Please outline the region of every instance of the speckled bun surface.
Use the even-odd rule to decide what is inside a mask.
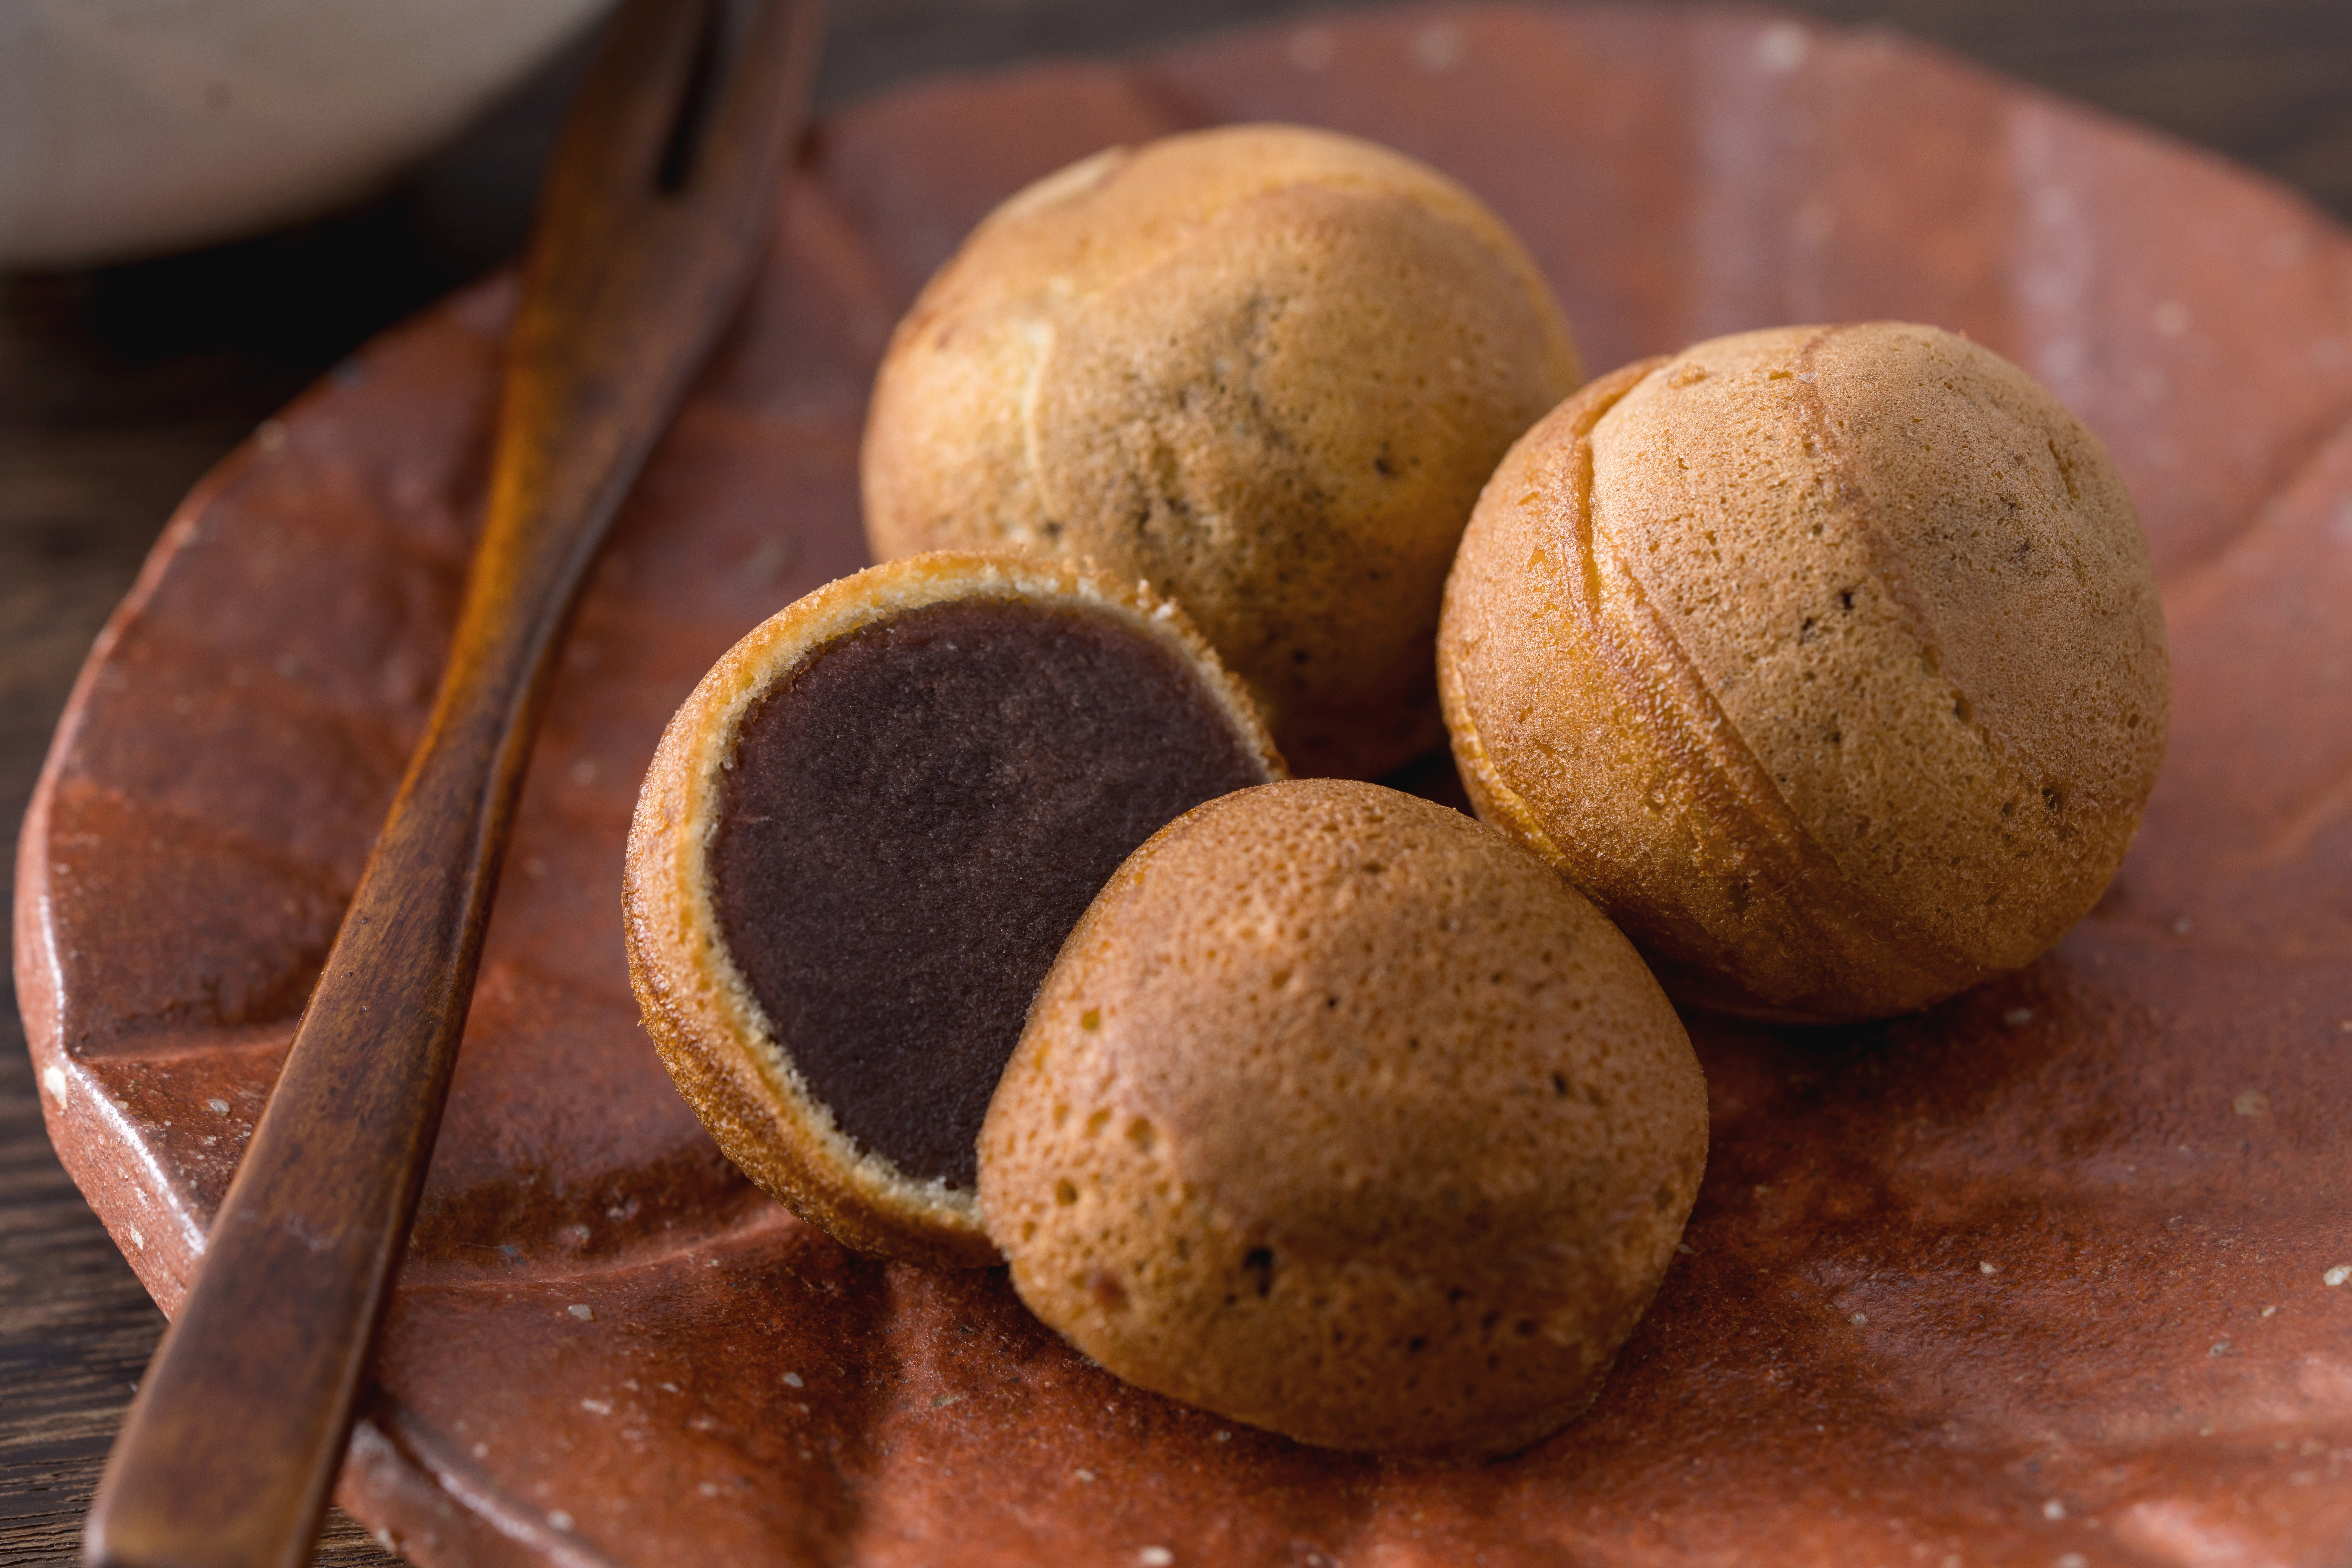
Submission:
[[[1916,1009],[2032,961],[2097,901],[2126,850],[2164,752],[2171,685],[2163,613],[2134,505],[2103,447],[2045,389],[1990,351],[1927,326],[1885,323],[1779,329],[1718,339],[1595,381],[1523,437],[1486,488],[1448,586],[1439,676],[1457,762],[1477,810],[1561,868],[1639,943],[1679,1002],[1799,1022],[1856,1020]]]
[[[744,637],[706,676],[669,724],[642,789],[631,829],[623,883],[631,982],[645,1022],[674,1080],[724,1152],[761,1187],[854,1248],[938,1264],[992,1263],[973,1187],[978,1125],[1040,978],[1097,888],[1136,845],[1194,803],[1284,773],[1255,708],[1173,605],[1071,565],[1034,558],[934,553],[858,573],[802,598]]]
[[[1706,1089],[1681,1023],[1630,944],[1540,861],[1463,814],[1369,784],[1316,778],[1246,790],[1195,808],[1130,857],[1070,937],[1040,994],[982,1128],[982,1209],[1024,1302],[1076,1346],[1125,1380],[1314,1445],[1475,1457],[1516,1451],[1582,1412],[1659,1283],[1696,1196],[1706,1150]]]
[[[1385,773],[1443,740],[1429,659],[1446,568],[1480,487],[1508,444],[1578,383],[1576,352],[1550,291],[1514,235],[1468,192],[1418,163],[1365,142],[1318,131],[1260,124],[1200,132],[1096,155],[1032,185],[992,213],[927,287],[895,334],[875,385],[861,464],[867,530],[877,559],[935,548],[1022,549],[1097,563],[1178,600],[1266,707],[1276,741],[1301,773]]]

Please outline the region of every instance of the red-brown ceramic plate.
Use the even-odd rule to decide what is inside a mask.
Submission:
[[[1906,44],[1741,14],[1490,9],[1399,13],[1239,37],[1123,66],[1055,66],[898,93],[825,125],[751,306],[632,500],[572,638],[530,781],[446,1121],[341,1500],[425,1564],[1850,1563],[1855,1564],[2342,1563],[2352,1527],[2352,237],[2254,177]],[[1965,331],[2035,371],[2106,440],[2138,497],[2166,591],[2178,680],[2173,751],[2136,850],[2101,909],[2034,968],[1917,1017],[1835,1033],[1693,1024],[1712,1090],[1715,1152],[1686,1246],[1595,1410],[1537,1450],[1483,1468],[1414,1468],[1308,1451],[1121,1386],[1031,1321],[997,1273],[932,1274],[857,1259],[782,1214],[721,1162],[663,1077],[625,988],[616,897],[626,811],[663,721],[710,660],[762,616],[861,562],[854,463],[867,380],[892,320],[975,218],[1024,182],[1106,143],[1260,117],[1328,125],[1382,140],[1454,174],[1506,215],[1550,273],[1596,369],[1724,331],[1777,322],[1901,316]],[[174,1305],[425,709],[475,519],[508,285],[491,283],[375,344],[272,423],[192,496],[91,659],[25,829],[17,980],[58,1149],[159,1301]]]

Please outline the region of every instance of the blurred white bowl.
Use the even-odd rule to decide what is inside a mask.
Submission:
[[[74,266],[215,241],[323,209],[387,174],[450,132],[602,10],[610,0],[0,0],[0,266]]]

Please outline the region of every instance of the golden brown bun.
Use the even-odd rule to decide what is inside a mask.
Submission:
[[[1777,329],[1721,339],[1599,379],[1526,435],[1486,489],[1448,586],[1439,673],[1457,761],[1481,816],[1526,841],[1587,891],[1640,944],[1678,1001],[1789,1021],[1858,1020],[1918,1008],[2034,959],[2095,903],[2122,859],[2155,778],[2168,731],[2169,671],[2162,610],[2134,506],[2100,444],[2043,387],[1992,353],[1928,326],[1875,324]]]
[[[1577,384],[1575,350],[1549,291],[1514,236],[1470,195],[1423,165],[1364,142],[1297,127],[1249,126],[1202,132],[1098,154],[1042,181],[999,207],[929,284],[896,332],[876,384],[861,465],[868,539],[880,560],[935,548],[1025,549],[1099,564],[1179,601],[1266,707],[1277,742],[1300,772],[1379,775],[1429,750],[1443,737],[1430,664],[1444,576],[1479,488],[1510,441]]]
[[[625,929],[632,983],[646,1026],[678,1088],[724,1152],[763,1189],[853,1248],[937,1264],[978,1266],[995,1262],[971,1188],[917,1178],[845,1136],[830,1110],[814,1097],[730,951],[713,890],[712,848],[728,796],[726,776],[744,720],[768,690],[828,642],[926,606],[998,596],[1114,616],[1192,663],[1210,694],[1261,762],[1261,777],[1282,777],[1282,764],[1248,699],[1173,605],[1064,563],[1033,558],[940,552],[863,571],[803,597],[744,637],[705,677],[668,725],[642,789],[630,832],[624,879]]]
[[[1193,809],[1136,851],[1074,931],[1043,988],[982,1127],[982,1210],[1026,1303],[1079,1349],[1124,1379],[1310,1444],[1486,1457],[1527,1447],[1581,1413],[1657,1287],[1698,1189],[1707,1140],[1704,1084],[1682,1026],[1630,943],[1537,859],[1463,814],[1370,784],[1321,778],[1247,789]]]

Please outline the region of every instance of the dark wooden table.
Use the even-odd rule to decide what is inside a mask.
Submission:
[[[368,204],[299,229],[137,267],[0,279],[0,823],[19,819],[56,718],[88,646],[181,494],[259,420],[366,336],[509,255],[525,227],[536,173],[583,51],[574,47],[455,142]],[[1823,0],[1804,8],[1832,21],[1901,27],[2016,75],[2216,150],[2294,185],[2338,215],[2352,219],[2352,7],[2333,0]],[[0,1564],[70,1562],[90,1488],[163,1321],[48,1151],[11,992],[0,1013]],[[1286,0],[1199,0],[1181,9],[1138,0],[838,0],[822,95],[832,103],[914,75],[1051,54],[1128,52],[1178,35],[1320,8]],[[342,1565],[394,1562],[339,1514],[318,1560]]]

